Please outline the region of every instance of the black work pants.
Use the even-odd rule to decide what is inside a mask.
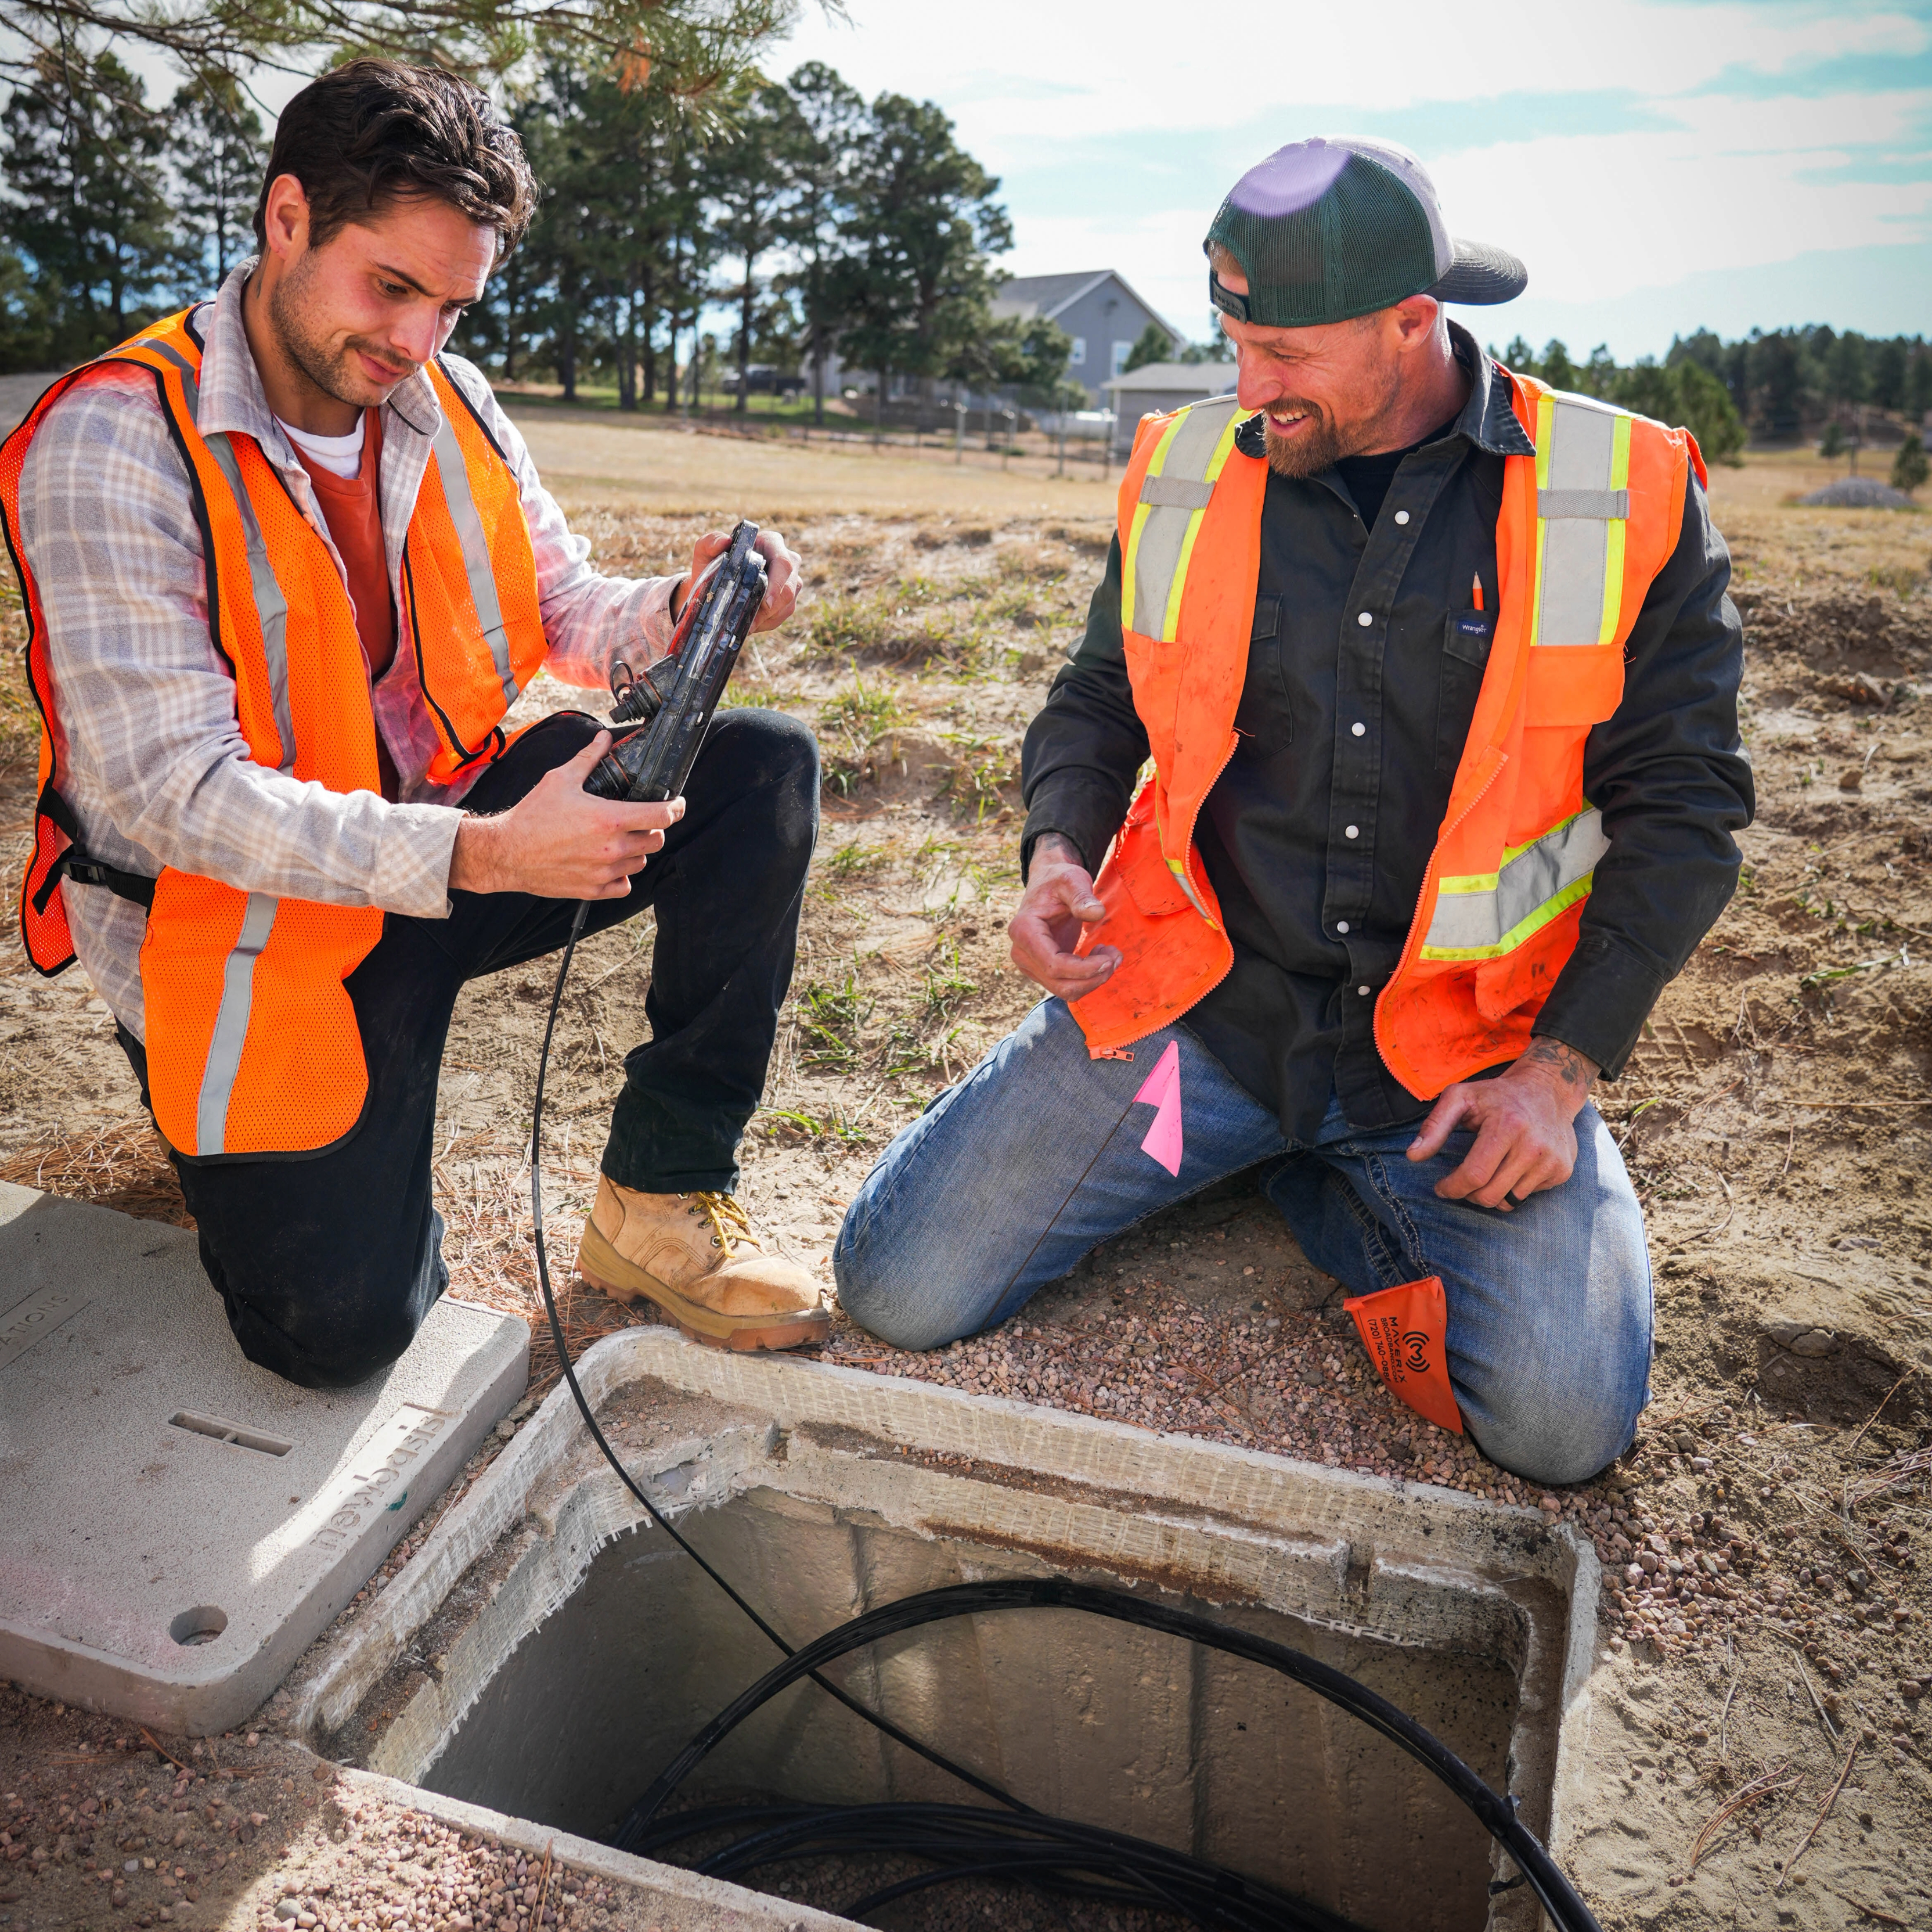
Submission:
[[[346,982],[362,1034],[370,1088],[361,1125],[346,1141],[314,1157],[176,1162],[188,1205],[198,1223],[201,1258],[246,1356],[293,1382],[314,1388],[350,1387],[400,1356],[448,1281],[430,1182],[440,1065],[458,992],[468,981],[558,950],[567,940],[576,902],[453,890],[446,920],[386,916],[380,940]],[[732,1189],[742,1128],[760,1101],[778,1011],[790,984],[805,878],[817,826],[817,746],[806,728],[777,714],[734,710],[718,716],[686,788],[687,812],[622,899],[593,902],[585,930],[595,933],[655,907],[658,926],[645,1012],[650,1036],[628,1054],[602,1170],[619,1184],[649,1192]],[[558,714],[525,733],[468,794],[467,809],[502,811],[582,748],[598,727],[581,714]],[[147,1099],[145,1051],[124,1030],[121,1036]]]

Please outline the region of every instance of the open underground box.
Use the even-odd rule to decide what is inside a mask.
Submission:
[[[862,1611],[946,1583],[1058,1575],[1190,1610],[1314,1655],[1388,1698],[1519,1804],[1521,1818],[1562,1860],[1566,1795],[1580,1784],[1598,1573],[1588,1543],[1536,1515],[1262,1454],[789,1358],[729,1355],[646,1328],[605,1339],[584,1358],[579,1376],[614,1447],[656,1503],[791,1643],[802,1644]],[[600,1844],[694,1733],[778,1660],[770,1645],[623,1490],[560,1387],[356,1623],[314,1651],[291,1684],[298,1728],[318,1750],[421,1790]],[[902,1633],[830,1665],[826,1674],[861,1701],[1041,1811],[1136,1834],[1279,1887],[1373,1932],[1477,1932],[1538,1923],[1528,1889],[1490,1892],[1512,1869],[1468,1809],[1394,1744],[1268,1668],[1154,1630],[1054,1608],[983,1612]],[[680,1787],[675,1801],[986,1802],[803,1682],[782,1691],[728,1737]],[[598,1862],[690,1912],[693,1923],[798,1926],[796,1905],[607,1850]],[[827,1892],[790,1868],[744,1875],[834,1912],[872,1888],[842,1872]],[[892,1924],[922,1924],[917,1898],[893,1908]]]

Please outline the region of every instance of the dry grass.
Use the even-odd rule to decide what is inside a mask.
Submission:
[[[0,1180],[92,1203],[134,1216],[188,1228],[194,1226],[164,1142],[145,1116],[121,1120],[75,1137],[20,1150],[0,1164]]]

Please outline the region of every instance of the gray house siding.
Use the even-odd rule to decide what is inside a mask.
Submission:
[[[1148,304],[1113,271],[1012,279],[995,290],[994,316],[1018,315],[1027,319],[1041,314],[1052,320],[1072,339],[1076,348],[1066,374],[1087,388],[1090,407],[1104,405],[1103,386],[1118,374],[1130,348],[1150,321],[1178,340],[1170,324]]]

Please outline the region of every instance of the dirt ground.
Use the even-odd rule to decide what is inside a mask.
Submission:
[[[1740,893],[1657,1010],[1627,1076],[1599,1094],[1647,1207],[1658,1298],[1654,1400],[1634,1450],[1601,1479],[1558,1495],[1528,1490],[1394,1402],[1370,1372],[1332,1282],[1308,1265],[1266,1203],[1234,1182],[1107,1246],[997,1334],[922,1358],[896,1354],[840,1321],[828,1352],[841,1362],[1108,1415],[1540,1508],[1587,1529],[1605,1564],[1604,1642],[1589,1749],[1596,1774],[1570,1865],[1606,1927],[1932,1925],[1932,1784],[1921,1692],[1932,1680],[1931,1598],[1918,1563],[1932,1484],[1932,1243],[1928,1243],[1932,865],[1932,526],[1920,515],[1786,508],[1810,466],[1772,456],[1714,479],[1749,641],[1744,727],[1760,791]],[[812,722],[827,769],[823,828],[767,1096],[746,1142],[743,1194],[759,1220],[822,1276],[843,1205],[890,1136],[1006,1029],[1034,998],[1006,963],[1003,924],[1017,892],[1018,737],[1082,621],[1108,533],[1108,493],[1095,484],[879,456],[820,454],[531,411],[531,444],[606,569],[667,568],[696,532],[741,508],[783,526],[807,560],[810,589],[799,619],[748,655],[733,694]],[[0,1173],[140,1213],[180,1218],[180,1204],[100,1003],[77,974],[38,980],[9,933],[0,948]],[[436,1178],[457,1293],[529,1314],[534,1305],[523,1144],[550,971],[532,967],[469,990],[446,1060]],[[23,1820],[0,1834],[0,1924],[106,1923],[100,1851],[60,1809],[95,1790],[82,1748],[128,1730],[20,1700],[0,1707],[0,1798]],[[558,1254],[573,1253],[626,1048],[636,1037],[650,962],[647,917],[585,948],[566,998],[553,1067],[546,1177]],[[0,805],[10,844],[25,840],[33,777],[17,682],[0,688],[11,756]],[[632,1318],[580,1285],[569,1300],[574,1347]],[[217,1889],[177,1917],[241,1923],[242,1894]],[[526,707],[586,702],[541,680]]]

